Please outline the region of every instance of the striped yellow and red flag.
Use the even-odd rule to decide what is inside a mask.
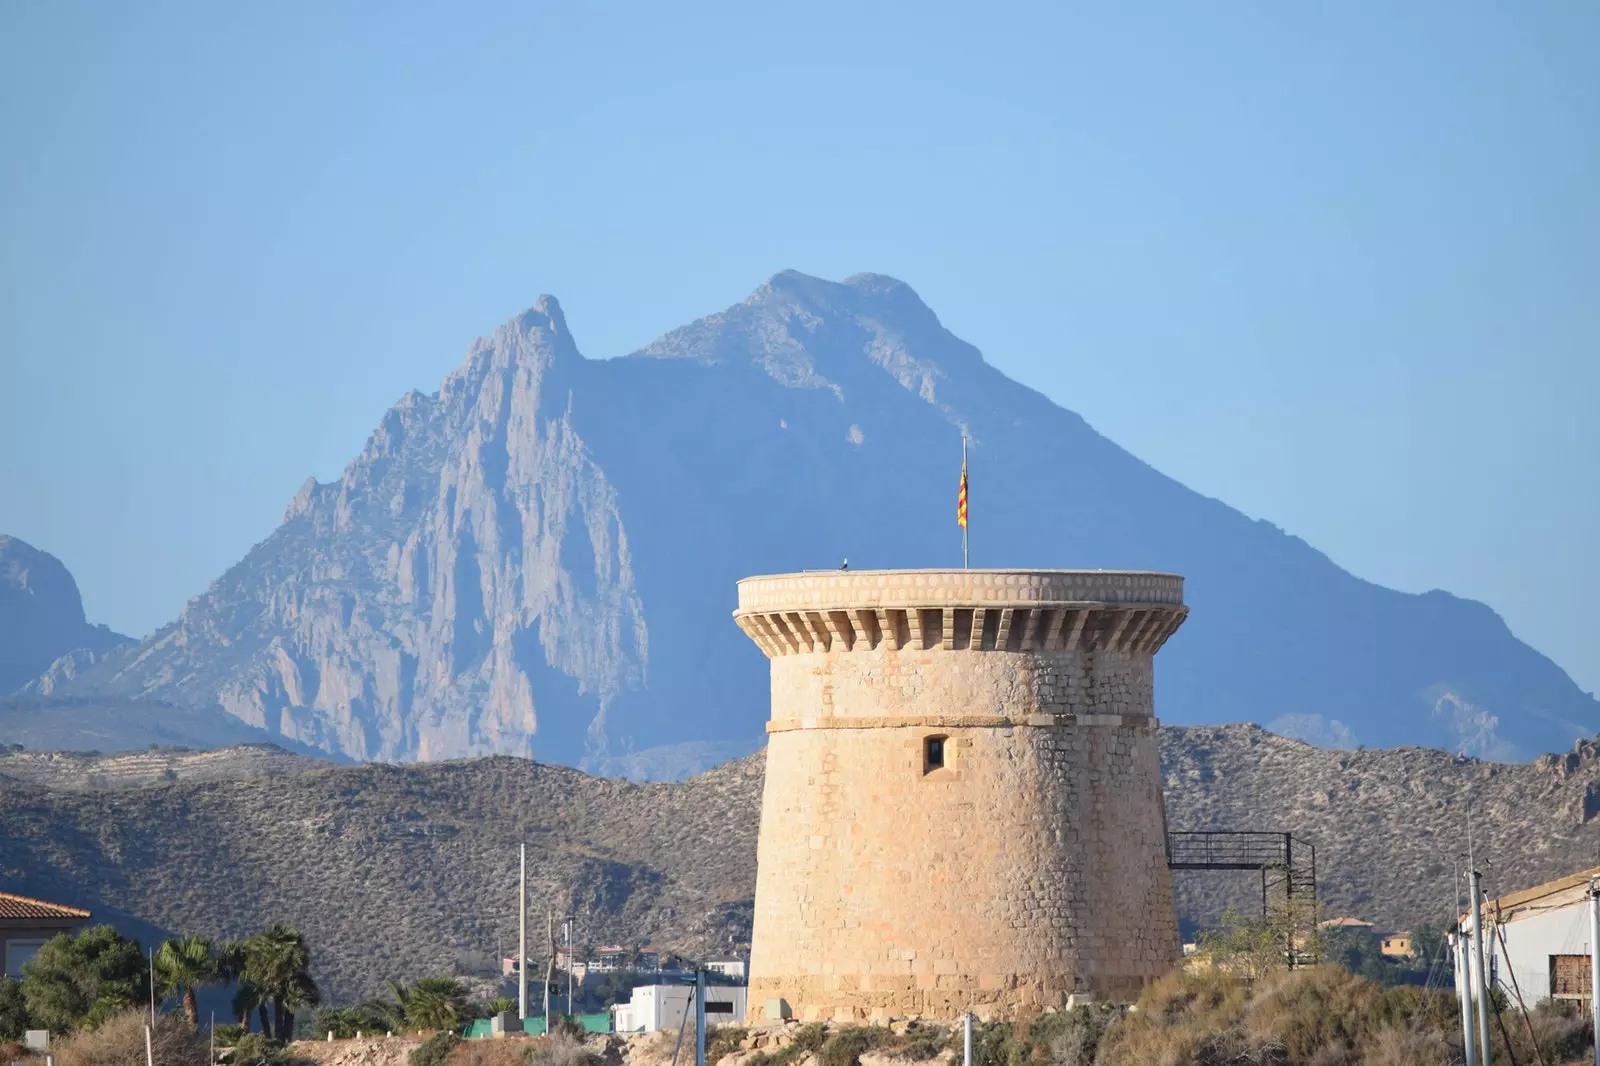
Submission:
[[[957,517],[958,525],[964,529],[968,526],[968,479],[966,458],[964,453],[958,494]]]

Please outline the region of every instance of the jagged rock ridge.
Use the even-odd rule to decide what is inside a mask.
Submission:
[[[785,271],[736,306],[670,333],[632,357],[593,361],[580,356],[555,301],[547,298],[475,347],[434,397],[411,393],[386,415],[364,451],[334,484],[307,483],[274,533],[145,644],[37,689],[216,704],[272,733],[359,758],[430,758],[502,751],[592,765],[649,765],[672,777],[671,759],[632,756],[675,744],[683,754],[756,747],[767,711],[766,663],[729,621],[738,577],[793,568],[948,566],[960,558],[953,498],[962,431],[971,437],[974,565],[1144,568],[1184,573],[1193,617],[1158,659],[1157,712],[1168,722],[1259,721],[1334,745],[1430,744],[1502,758],[1529,758],[1600,730],[1600,707],[1551,662],[1515,639],[1489,608],[1439,592],[1410,596],[1357,580],[1301,541],[1183,488],[1098,435],[1079,417],[998,373],[898,280],[863,274],[837,284]]]

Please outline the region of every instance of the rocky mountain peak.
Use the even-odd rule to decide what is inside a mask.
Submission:
[[[767,707],[766,663],[729,621],[736,580],[752,574],[838,565],[908,567],[960,564],[954,505],[963,430],[971,437],[974,566],[1150,568],[1184,573],[1194,618],[1158,662],[1157,706],[1164,722],[1328,722],[1347,744],[1425,743],[1525,759],[1596,731],[1600,709],[1555,666],[1516,640],[1490,610],[1447,596],[1411,596],[1358,580],[1301,541],[1196,494],[1125,452],[1074,415],[987,365],[976,348],[951,334],[907,284],[875,273],[832,282],[785,270],[742,302],[669,332],[628,359],[584,360],[557,301],[546,296],[473,345],[435,393],[403,396],[335,483],[306,482],[279,528],[138,652],[86,663],[63,681],[62,695],[94,693],[218,706],[270,733],[357,758],[439,758],[500,751],[593,765],[670,766],[648,752],[757,744]]]
[[[0,535],[0,696],[17,689],[45,672],[57,660],[79,651],[94,655],[128,642],[128,638],[87,622],[79,589],[67,568],[54,556],[10,535]]]

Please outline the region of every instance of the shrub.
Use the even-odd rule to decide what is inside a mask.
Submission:
[[[899,1057],[909,1061],[922,1062],[937,1058],[949,1045],[949,1035],[944,1029],[924,1024],[912,1023],[907,1030],[892,1046],[893,1052]]]
[[[1413,1061],[1421,1066],[1454,1060],[1458,1007],[1453,995],[1407,987],[1387,988],[1335,965],[1278,972],[1252,984],[1218,970],[1173,973],[1147,989],[1136,1012],[1105,1029],[1096,1062],[1101,1066],[1154,1063],[1188,1063],[1205,1066],[1237,1062],[1267,1062],[1313,1066]]]
[[[1536,1005],[1530,1012],[1527,1022],[1545,1062],[1567,1061],[1586,1057],[1593,1045],[1593,1026],[1592,1017],[1579,1009],[1576,1003],[1545,1000]]]
[[[707,1036],[706,1061],[708,1065],[718,1063],[723,1058],[740,1050],[740,1046],[749,1033],[745,1028],[732,1025],[719,1025],[709,1030]]]
[[[860,1055],[864,1052],[884,1045],[892,1039],[892,1034],[886,1029],[875,1026],[845,1028],[837,1031],[823,1043],[820,1053],[822,1066],[860,1066]]]
[[[13,978],[0,974],[0,1041],[18,1040],[31,1025],[21,983]],[[15,1061],[0,1056],[0,1062]]]
[[[1083,1005],[1041,1016],[1029,1028],[1027,1038],[1030,1048],[1029,1061],[1054,1066],[1092,1066],[1100,1044],[1107,1030],[1122,1017],[1121,1008],[1108,1004]]]
[[[213,1032],[217,1047],[221,1048],[234,1046],[237,1042],[247,1031],[244,1026],[233,1023],[224,1023],[215,1026]]]
[[[282,1045],[268,1036],[258,1033],[244,1033],[235,1040],[228,1062],[233,1066],[263,1066],[281,1061],[285,1058]]]
[[[149,991],[146,963],[137,941],[127,940],[109,925],[96,925],[74,936],[62,932],[49,940],[25,966],[22,987],[30,1019],[39,1026],[62,1034],[84,1026],[94,1027],[119,1012],[143,1003]]]
[[[450,1054],[447,1061],[449,1066],[524,1066],[526,1059],[526,1047],[524,1041],[499,1039],[471,1039],[462,1041]]]
[[[427,1039],[409,1055],[409,1066],[443,1066],[453,1049],[463,1041],[453,1032],[438,1032]]]
[[[62,1041],[53,1048],[58,1066],[127,1066],[145,1061],[145,1030],[150,1016],[141,1010],[131,1010],[108,1017],[98,1028],[77,1033]],[[183,1017],[160,1014],[150,1038],[155,1060],[165,1066],[207,1066],[208,1049],[204,1036],[190,1029]]]
[[[600,1066],[601,1058],[585,1046],[581,1038],[558,1027],[556,1033],[536,1038],[530,1042],[524,1057],[524,1066]]]
[[[758,1050],[745,1060],[742,1066],[792,1066],[809,1054],[820,1051],[827,1039],[826,1027],[820,1022],[813,1022],[803,1026],[797,1031],[789,1044],[770,1053]]]

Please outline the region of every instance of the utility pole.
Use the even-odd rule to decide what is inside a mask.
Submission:
[[[1590,913],[1590,931],[1589,946],[1591,965],[1591,1012],[1596,1023],[1595,1044],[1597,1062],[1600,1062],[1600,878],[1592,878],[1590,884],[1589,891]]]
[[[704,965],[697,964],[696,971],[695,1001],[696,1005],[696,1066],[706,1066],[706,1011],[705,1006],[706,984]]]
[[[566,945],[568,978],[568,988],[567,1011],[568,1015],[576,1015],[573,997],[573,977],[574,963],[572,945],[572,919],[568,916],[564,921],[564,925]]]
[[[152,1031],[155,1026],[157,1017],[156,1008],[156,987],[154,965],[155,948],[151,948],[149,954],[150,1013]]]
[[[527,982],[528,956],[527,951],[527,901],[526,878],[526,853],[525,844],[520,844],[519,849],[519,939],[517,969],[519,976],[519,1020],[528,1017]]]
[[[1465,1066],[1476,1066],[1476,1044],[1473,1028],[1473,1004],[1471,972],[1465,925],[1457,921],[1453,938],[1454,942],[1452,946],[1460,1008],[1462,1030],[1465,1053]],[[1461,913],[1461,874],[1458,866],[1455,876],[1455,913]]]
[[[555,961],[555,947],[553,929],[553,913],[547,906],[547,968],[544,993],[544,1009],[546,1028],[546,1032],[550,1033],[551,1005],[551,987],[554,983]]]
[[[1472,978],[1483,1066],[1492,1066],[1492,1048],[1488,1012],[1489,991],[1485,973],[1482,928],[1481,876],[1475,864],[1470,813],[1467,821],[1469,850],[1468,863],[1468,882],[1472,941],[1470,945]]]
[[[972,1012],[968,1010],[963,1012],[963,1066],[972,1066]]]

